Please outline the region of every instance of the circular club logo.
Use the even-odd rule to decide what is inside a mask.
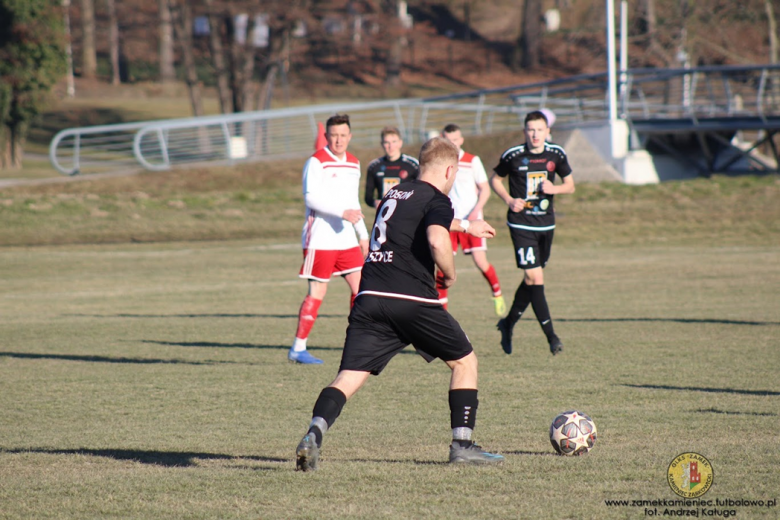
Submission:
[[[548,161],[546,165],[546,167],[547,171],[551,172],[555,171],[556,167],[556,166],[555,162],[551,161]]]
[[[673,492],[678,495],[684,498],[695,498],[700,497],[706,493],[712,485],[714,474],[712,466],[709,460],[703,456],[697,453],[690,452],[678,455],[670,464],[667,471],[667,480]]]

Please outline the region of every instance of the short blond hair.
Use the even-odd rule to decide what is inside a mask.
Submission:
[[[437,136],[432,138],[422,145],[419,156],[419,163],[421,172],[424,170],[437,165],[449,165],[458,163],[458,151],[457,147],[445,138]]]

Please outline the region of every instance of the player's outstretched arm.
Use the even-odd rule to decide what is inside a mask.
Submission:
[[[454,284],[456,277],[454,257],[452,250],[452,242],[450,236],[449,230],[439,225],[431,225],[427,227],[426,233],[433,260],[443,276],[442,284],[444,288],[448,288]]]
[[[483,220],[468,220],[454,219],[450,227],[450,231],[461,232],[465,232],[477,238],[493,238],[495,235],[495,230],[490,224]]]

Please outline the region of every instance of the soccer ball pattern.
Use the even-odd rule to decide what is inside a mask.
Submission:
[[[555,417],[551,425],[549,434],[551,443],[558,454],[569,456],[577,456],[586,454],[591,450],[595,443],[597,436],[597,431],[596,426],[592,419],[587,415],[575,410],[571,410],[560,414]]]

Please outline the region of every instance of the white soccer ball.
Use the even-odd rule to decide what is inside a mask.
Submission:
[[[554,418],[550,427],[549,435],[551,443],[558,454],[569,456],[578,456],[588,453],[594,446],[597,436],[597,431],[596,426],[592,419],[587,415],[581,412],[574,410],[561,413]]]

